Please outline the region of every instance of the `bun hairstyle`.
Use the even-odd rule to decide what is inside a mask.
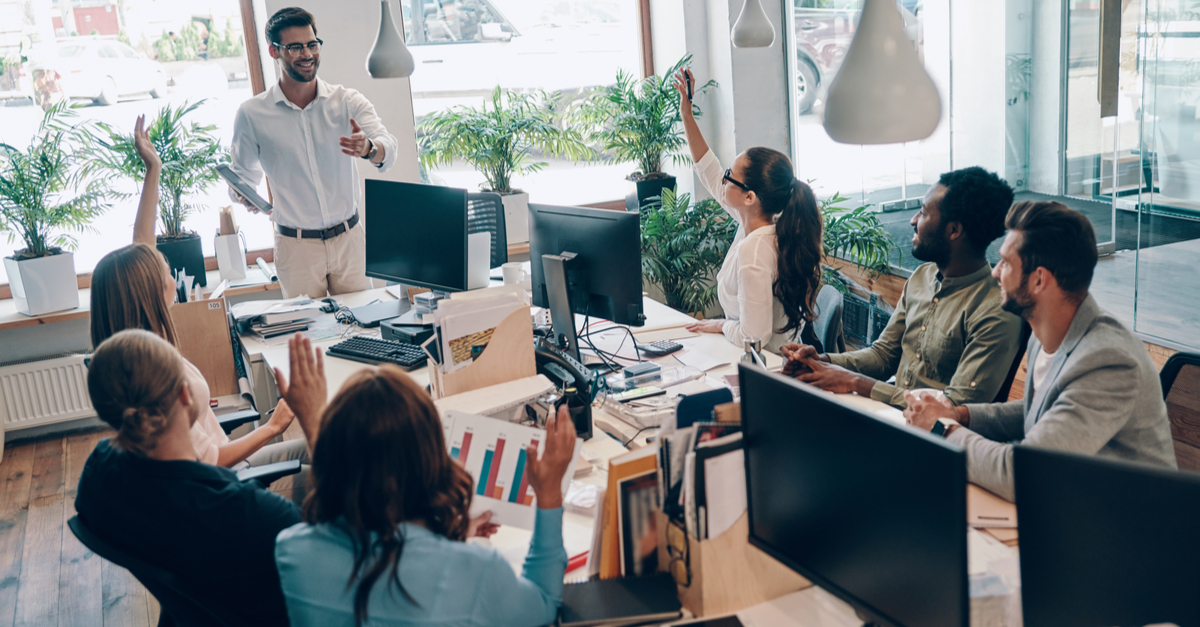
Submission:
[[[186,381],[181,357],[174,347],[155,334],[138,329],[120,331],[101,344],[92,355],[87,376],[89,395],[100,418],[118,431],[114,440],[118,448],[145,456],[156,447],[158,438],[169,424],[169,415]]]
[[[453,540],[464,541],[469,523],[468,513],[473,492],[473,477],[447,453],[438,410],[429,395],[398,368],[387,365],[362,371],[352,376],[325,410],[313,456],[310,490],[302,509],[304,520],[311,524],[328,523],[346,534],[353,547],[354,561],[345,590],[353,588],[355,625],[366,625],[369,596],[380,578],[416,605],[398,578],[398,569],[406,538],[398,529],[404,521],[422,520],[429,531]]]
[[[743,175],[745,184],[758,195],[764,215],[774,217],[778,251],[778,275],[773,287],[774,296],[783,304],[788,324],[775,332],[783,334],[794,332],[805,322],[816,319],[816,299],[820,286],[821,275],[820,264],[823,251],[822,238],[823,223],[814,193],[809,185],[795,177],[793,165],[788,157],[779,151],[764,147],[753,147],[746,151],[747,161]]]

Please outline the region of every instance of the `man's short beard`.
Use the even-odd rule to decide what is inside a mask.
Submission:
[[[319,67],[319,61],[315,60],[313,64],[313,73],[311,77],[306,77],[297,71],[291,63],[283,63],[284,70],[290,78],[298,82],[310,82],[316,79],[317,70]]]
[[[1035,304],[1030,296],[1028,292],[1028,281],[1029,275],[1024,275],[1017,289],[1011,293],[1006,293],[1001,305],[1002,309],[1019,317],[1027,319]]]
[[[949,240],[945,236],[945,232],[943,228],[937,233],[936,238],[926,238],[930,241],[922,241],[918,246],[914,246],[912,253],[913,257],[920,261],[927,262],[933,262],[940,265],[944,265],[949,263],[951,254]]]

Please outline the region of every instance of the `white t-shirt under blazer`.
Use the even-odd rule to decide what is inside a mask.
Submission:
[[[709,150],[695,167],[698,177],[706,189],[739,224],[735,237],[718,274],[718,299],[727,319],[722,328],[723,335],[732,343],[741,347],[745,338],[757,337],[761,339],[763,348],[777,354],[781,346],[794,341],[799,335],[799,329],[786,335],[775,332],[788,324],[782,303],[773,295],[773,286],[778,274],[778,247],[774,224],[761,227],[748,234],[739,214],[725,204],[721,191],[724,169],[713,153]]]

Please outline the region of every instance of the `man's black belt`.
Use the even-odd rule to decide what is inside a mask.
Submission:
[[[277,231],[284,236],[303,239],[314,239],[327,240],[338,236],[352,228],[359,222],[359,214],[356,212],[351,218],[347,220],[324,229],[314,230],[299,230],[281,225],[276,225]]]

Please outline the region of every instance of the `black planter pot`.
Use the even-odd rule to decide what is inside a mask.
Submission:
[[[192,234],[191,236],[175,239],[158,239],[156,248],[162,253],[171,269],[173,274],[182,269],[186,275],[195,277],[197,283],[202,286],[206,286],[206,273],[202,249],[202,242],[198,235]]]
[[[676,178],[672,176],[662,178],[637,181],[627,180],[627,186],[626,205],[627,211],[639,211],[648,198],[660,196],[663,189],[676,187]]]

